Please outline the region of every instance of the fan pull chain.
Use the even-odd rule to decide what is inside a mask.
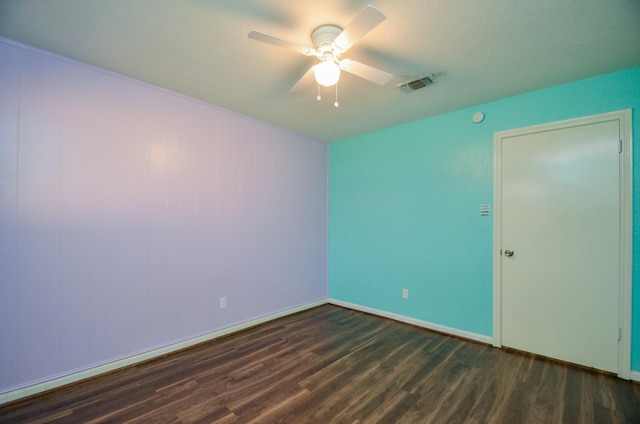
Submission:
[[[335,87],[335,100],[334,105],[336,108],[339,107],[338,96],[338,85],[336,82]],[[317,84],[317,95],[316,99],[320,102],[322,98],[320,92],[320,84]]]

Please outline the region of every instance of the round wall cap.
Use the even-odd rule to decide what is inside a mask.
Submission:
[[[481,112],[476,112],[472,117],[472,121],[475,123],[479,123],[483,121],[484,119],[484,114]]]

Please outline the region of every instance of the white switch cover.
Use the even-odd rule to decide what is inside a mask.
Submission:
[[[408,294],[409,296],[408,290],[407,288],[403,288],[402,291],[402,298],[407,299],[408,299]]]
[[[221,297],[219,302],[220,308],[221,309],[226,308],[227,306],[227,297]]]

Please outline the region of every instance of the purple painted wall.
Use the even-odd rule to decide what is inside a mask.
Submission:
[[[327,297],[327,144],[136,82],[0,40],[0,312],[0,393],[190,338]],[[219,297],[228,296],[228,309],[219,309]]]

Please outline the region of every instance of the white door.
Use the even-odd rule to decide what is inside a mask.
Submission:
[[[500,138],[500,200],[500,257],[498,261],[501,290],[501,343],[505,346],[615,373],[619,372],[620,306],[621,209],[620,194],[620,123],[617,119],[604,122],[573,124],[563,128],[541,128]]]

